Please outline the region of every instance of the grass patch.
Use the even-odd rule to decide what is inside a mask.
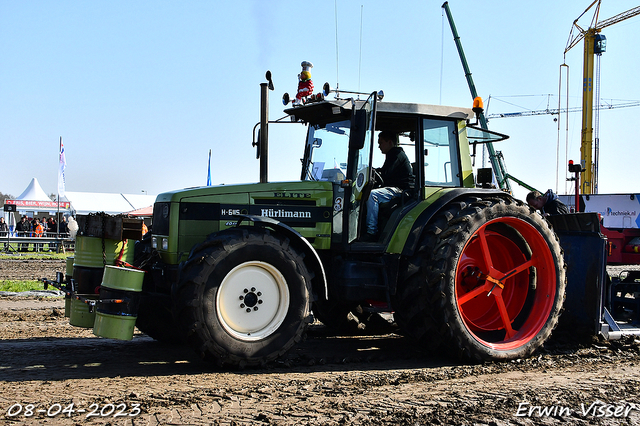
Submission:
[[[36,290],[44,290],[44,283],[38,281],[26,280],[28,281],[12,280],[0,280],[0,291],[13,292],[22,292]]]
[[[0,253],[0,259],[19,260],[56,260],[61,259],[63,260],[70,256],[74,256],[73,252],[66,251],[66,253],[44,252],[32,252],[4,253]]]

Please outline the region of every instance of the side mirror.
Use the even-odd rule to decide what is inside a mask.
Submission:
[[[272,75],[270,71],[268,70],[267,69],[265,76],[265,77],[268,82],[268,89],[273,91],[274,90],[274,86],[272,80]]]
[[[258,129],[257,134],[257,139],[255,143],[253,144],[256,148],[256,159],[259,159],[260,157],[260,152],[261,136],[260,129]]]
[[[367,122],[367,111],[363,109],[353,111],[351,122],[351,131],[349,141],[349,148],[358,150],[364,148],[368,120]]]
[[[491,188],[493,180],[493,168],[479,168],[477,171],[476,186],[482,188]]]

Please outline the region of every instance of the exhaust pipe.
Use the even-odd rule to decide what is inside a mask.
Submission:
[[[268,133],[269,111],[268,105],[269,97],[268,90],[274,90],[274,88],[271,77],[271,71],[266,71],[266,78],[268,82],[260,84],[261,88],[260,131],[258,141],[259,146],[260,174],[260,183],[268,183]]]

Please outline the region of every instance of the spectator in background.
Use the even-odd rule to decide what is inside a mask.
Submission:
[[[18,233],[17,237],[23,237],[28,236],[24,234],[30,231],[30,224],[27,220],[27,216],[22,216],[21,221],[16,224],[16,230]]]
[[[34,237],[37,225],[39,222],[38,218],[34,216],[34,217],[31,221],[31,227],[30,225],[31,232],[29,236]]]
[[[9,229],[7,224],[5,221],[4,217],[0,217],[0,237],[7,237]],[[4,245],[5,250],[9,249],[8,248],[8,243],[5,242]]]
[[[47,227],[46,231],[48,237],[57,237],[58,231],[57,233],[58,228],[57,224],[54,218],[53,217],[49,217],[47,221]],[[56,251],[57,249],[57,244],[55,243],[49,243],[49,251]]]
[[[60,220],[59,227],[59,231],[62,238],[66,237],[68,232],[68,228],[66,218],[65,216],[62,216]]]
[[[21,217],[21,221],[16,224],[16,231],[18,237],[28,237],[31,229],[31,225],[26,216]],[[27,251],[28,247],[28,244],[20,243],[18,246],[20,251]]]
[[[52,217],[50,217],[47,222],[47,233],[51,236],[57,234],[57,229],[58,227],[56,222],[54,218]]]
[[[34,219],[35,225],[33,231],[34,236],[37,237],[43,237],[44,232],[44,228],[43,226],[37,218]],[[34,251],[41,251],[43,246],[43,244],[37,243],[39,244],[34,244]]]
[[[8,234],[8,226],[6,222],[5,221],[4,217],[0,217],[0,237],[6,237]]]

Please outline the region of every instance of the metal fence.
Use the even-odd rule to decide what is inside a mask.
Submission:
[[[60,238],[56,236],[52,237],[48,236],[39,237],[23,236],[17,237],[8,235],[0,237],[0,251],[3,251],[7,253],[20,252],[41,252],[48,251],[61,252],[64,250],[73,250],[75,245],[75,240],[61,234]]]

